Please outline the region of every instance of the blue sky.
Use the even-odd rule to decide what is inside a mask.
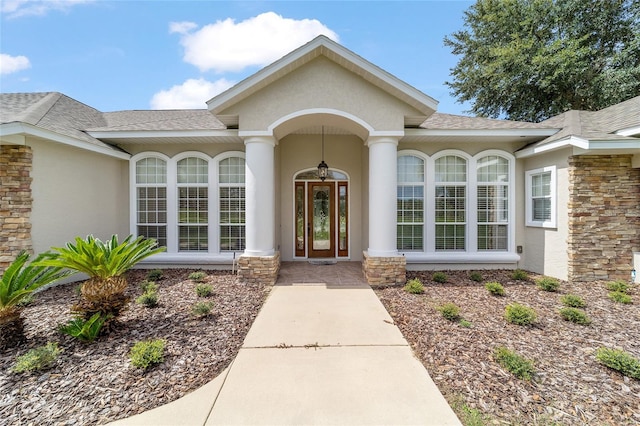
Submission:
[[[473,3],[469,1],[320,1],[239,1],[233,2],[197,1],[0,0],[0,92],[58,91],[102,111],[161,108],[206,108],[205,101],[318,35],[323,34],[439,101],[439,112],[460,114],[471,106],[457,103],[444,84],[457,60],[443,44],[443,37],[463,28],[463,12]]]

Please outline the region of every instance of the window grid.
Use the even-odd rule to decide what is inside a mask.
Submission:
[[[208,235],[208,161],[197,157],[187,157],[177,162],[176,176],[177,188],[178,230],[178,251],[208,251],[209,246]]]
[[[144,158],[136,162],[135,170],[136,194],[136,229],[137,235],[155,239],[159,246],[167,246],[167,199],[166,176],[166,162],[161,159],[153,157]]]
[[[532,217],[533,221],[538,221],[542,222],[551,220],[551,171],[541,173],[532,175],[531,178]]]
[[[467,182],[466,159],[452,154],[438,158],[435,162],[435,181],[446,185],[437,185],[435,189],[435,228],[435,250],[466,250],[466,201],[467,195],[466,186]]]
[[[220,162],[219,175],[219,215],[220,237],[220,251],[241,251],[245,249],[245,243],[246,239],[245,232],[245,160],[240,157],[230,157]]]
[[[477,243],[479,251],[508,251],[509,194],[509,161],[505,158],[495,155],[489,155],[478,160],[477,169],[477,179],[479,183],[477,190],[477,228],[478,232]]]
[[[404,251],[422,251],[424,248],[424,175],[425,171],[424,162],[421,158],[414,156],[407,155],[398,157],[397,162],[398,177],[397,200],[397,249]]]

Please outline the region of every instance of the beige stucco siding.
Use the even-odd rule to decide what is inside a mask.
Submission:
[[[524,250],[522,268],[561,279],[567,279],[568,273],[567,267],[568,263],[567,245],[568,231],[568,220],[569,180],[567,159],[571,154],[569,150],[559,150],[547,154],[526,159],[522,161],[523,177],[525,172],[551,166],[556,166],[556,188],[557,228],[547,228],[524,226],[522,243]],[[525,222],[526,206],[523,198],[522,208],[519,214],[523,223]],[[524,192],[524,181],[521,192]]]
[[[320,135],[291,135],[280,140],[277,150],[280,192],[279,196],[280,202],[278,207],[280,220],[279,237],[281,256],[283,261],[293,260],[294,250],[293,188],[295,175],[302,170],[316,168],[321,158]],[[363,208],[363,174],[367,172],[363,165],[362,157],[365,152],[362,140],[354,136],[332,136],[325,139],[325,160],[331,169],[338,169],[347,173],[349,177],[349,214],[350,218],[349,227],[350,259],[356,261],[362,260],[363,240],[363,234],[366,223],[362,219],[366,214]]]
[[[376,130],[402,130],[404,126],[404,115],[422,115],[411,107],[330,60],[322,56],[299,68],[248,98],[222,112],[222,114],[237,115],[241,117],[239,125],[241,131],[254,131],[265,130],[272,124],[282,118],[298,111],[316,108],[336,109],[353,115],[374,126]]]
[[[217,143],[187,144],[175,143],[169,143],[165,144],[123,144],[122,148],[132,155],[135,155],[142,152],[158,152],[170,157],[172,157],[178,154],[189,151],[200,152],[212,157],[227,151],[245,151],[245,146],[241,143],[227,143],[223,144]]]
[[[60,246],[72,240],[77,236],[84,237],[90,234],[102,239],[107,238],[116,233],[123,238],[129,234],[128,169],[128,161],[102,155],[52,142],[29,138],[26,143],[33,148],[32,192],[33,196],[32,225],[33,250],[38,253],[48,250],[51,246]]]

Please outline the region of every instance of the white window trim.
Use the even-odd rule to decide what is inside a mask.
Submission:
[[[399,251],[410,262],[447,263],[455,262],[477,263],[506,262],[511,263],[519,260],[520,256],[515,253],[516,207],[515,157],[508,152],[495,149],[482,151],[473,156],[463,151],[447,149],[438,152],[430,156],[420,151],[414,150],[399,150],[397,156],[410,155],[420,157],[425,161],[424,220],[424,251]],[[467,245],[466,251],[435,251],[435,159],[446,155],[457,155],[467,159]],[[477,241],[478,234],[477,209],[477,164],[479,159],[493,155],[503,157],[509,162],[509,177],[508,186],[509,201],[507,249],[500,251],[490,251],[478,250]]]
[[[554,165],[527,171],[525,173],[526,221],[526,226],[531,227],[553,228],[557,228],[557,167]],[[533,216],[532,209],[533,205],[532,198],[533,196],[531,187],[533,176],[537,175],[550,172],[550,191],[551,211],[550,220],[544,221],[537,221],[533,220]]]

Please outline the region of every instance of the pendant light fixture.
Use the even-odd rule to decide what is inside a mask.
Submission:
[[[320,164],[318,166],[318,175],[321,180],[322,181],[326,181],[325,180],[328,176],[328,170],[329,168],[327,164],[325,163],[324,158],[324,126],[322,126],[322,131],[321,129],[322,134],[321,139],[322,137],[322,160]]]

